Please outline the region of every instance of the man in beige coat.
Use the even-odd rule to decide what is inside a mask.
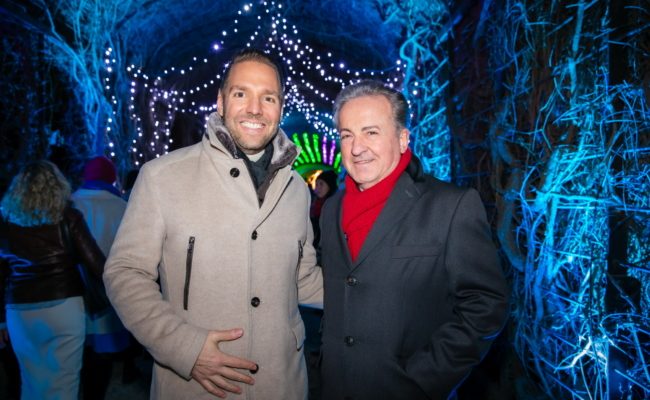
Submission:
[[[263,400],[307,399],[307,374],[303,354],[304,326],[298,311],[298,303],[322,304],[322,275],[315,262],[309,213],[309,191],[303,180],[291,167],[299,151],[278,126],[282,111],[283,91],[279,68],[268,56],[256,50],[246,50],[234,57],[225,74],[218,96],[217,112],[209,116],[207,131],[201,142],[147,163],[142,167],[105,268],[104,279],[110,299],[125,325],[155,358],[151,399],[209,399],[215,396]]]

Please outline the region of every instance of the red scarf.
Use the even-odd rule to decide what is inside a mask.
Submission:
[[[347,239],[348,248],[350,252],[352,260],[355,261],[367,236],[389,197],[398,179],[407,166],[412,156],[410,149],[408,149],[402,155],[398,164],[394,170],[385,178],[373,186],[361,192],[349,174],[345,177],[345,193],[343,197],[342,210],[342,227]]]

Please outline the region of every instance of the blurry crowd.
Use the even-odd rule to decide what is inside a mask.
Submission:
[[[78,177],[66,178],[60,169],[69,170],[68,165],[57,166],[57,154],[53,154],[52,161],[42,160],[30,162],[17,173],[2,196],[0,228],[0,310],[0,351],[9,399],[32,399],[47,398],[70,399],[104,399],[116,363],[121,363],[122,382],[129,383],[140,377],[134,358],[145,353],[122,324],[109,303],[103,288],[102,275],[105,261],[125,210],[129,194],[137,175],[137,169],[128,173],[120,190],[116,167],[108,157],[99,156],[88,159]]]
[[[12,180],[2,197],[0,228],[0,305],[7,313],[0,313],[0,360],[7,384],[6,393],[8,400],[22,398],[105,399],[115,363],[121,363],[121,383],[128,384],[143,377],[135,363],[136,357],[151,358],[123,326],[107,299],[101,281],[103,268],[123,215],[139,170],[130,170],[120,182],[116,165],[106,156],[97,156],[87,160],[79,176],[68,176],[72,168],[55,155],[48,160],[34,161],[24,166]],[[314,246],[317,250],[320,237],[319,219],[324,202],[336,193],[339,183],[338,175],[332,170],[319,171],[311,192],[312,198],[310,217],[314,231]],[[316,366],[319,352],[322,309],[301,307],[300,311],[307,329],[306,357],[310,372],[310,385],[318,385]],[[315,398],[316,388],[311,388]]]

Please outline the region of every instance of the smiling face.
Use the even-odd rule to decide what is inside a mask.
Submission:
[[[232,66],[226,85],[219,91],[217,105],[218,111],[237,146],[246,154],[256,154],[263,150],[277,132],[282,110],[281,89],[275,69],[269,65],[256,61],[243,61]]]
[[[344,103],[339,112],[337,125],[340,135],[342,161],[348,173],[355,182],[360,190],[368,189],[387,177],[398,165],[401,155],[407,150],[409,131],[405,129],[397,129],[391,105],[387,98],[381,95],[373,95],[354,98]]]

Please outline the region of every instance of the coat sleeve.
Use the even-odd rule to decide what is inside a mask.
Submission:
[[[106,258],[89,229],[81,212],[74,208],[68,208],[63,217],[67,219],[70,235],[70,240],[75,252],[74,257],[90,272],[97,277],[101,279],[105,264]]]
[[[146,164],[142,168],[131,195],[125,213],[109,255],[104,274],[104,280],[109,298],[124,325],[158,362],[172,369],[181,376],[188,379],[208,334],[207,330],[188,323],[176,313],[170,303],[163,299],[158,281],[158,265],[161,260],[163,245],[165,238],[165,223],[159,201],[160,194],[151,170]]]
[[[305,222],[307,225],[307,237],[303,245],[302,252],[303,252],[298,269],[297,279],[298,289],[299,303],[305,306],[322,309],[323,307],[323,280],[321,267],[317,265],[316,251],[313,245],[313,237],[314,239],[313,229],[309,215],[309,207],[306,207],[305,214]],[[307,189],[307,197],[309,193]]]
[[[447,239],[444,258],[444,264],[447,271],[449,292],[454,298],[453,317],[434,332],[428,345],[411,356],[407,361],[405,370],[431,398],[437,398],[443,393],[449,394],[468,375],[472,368],[479,363],[503,327],[507,312],[508,297],[505,279],[491,237],[483,206],[476,190],[470,189],[462,194],[453,213]]]

